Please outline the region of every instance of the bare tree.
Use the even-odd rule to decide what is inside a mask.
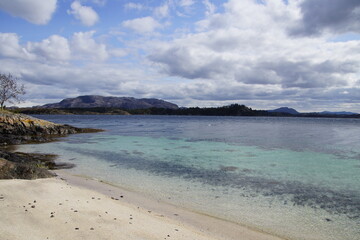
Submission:
[[[8,74],[8,75],[0,73],[0,107],[3,111],[5,102],[15,103],[14,102],[14,101],[18,102],[22,102],[21,101],[20,95],[24,95],[25,93],[24,86],[23,84],[19,85],[17,81],[19,80],[10,74]]]

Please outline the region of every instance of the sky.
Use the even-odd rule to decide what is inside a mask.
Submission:
[[[169,101],[185,107],[196,106],[204,107],[228,105],[234,103],[243,104],[254,109],[273,109],[285,106],[304,112],[313,111],[345,111],[360,112],[360,0],[142,0],[10,0],[0,0],[0,73],[10,73],[26,86],[25,101],[17,106],[32,106],[56,102],[66,98],[84,95],[95,95],[144,98],[157,98]]]

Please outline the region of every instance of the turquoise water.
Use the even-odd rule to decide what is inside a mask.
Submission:
[[[20,151],[54,153],[60,155],[59,160],[76,164],[75,168],[68,170],[74,173],[93,176],[149,195],[155,198],[228,220],[237,222],[291,239],[360,239],[360,121],[353,119],[326,119],[227,117],[185,117],[163,116],[39,116],[40,118],[81,127],[90,127],[107,129],[104,133],[72,135],[57,142],[38,145],[22,145]]]

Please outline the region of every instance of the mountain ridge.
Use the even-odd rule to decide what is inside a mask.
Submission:
[[[328,115],[356,115],[359,114],[354,112],[340,111],[333,112],[331,111],[313,112],[311,112],[301,113],[294,109],[294,108],[285,107],[281,107],[273,110],[267,110],[268,112],[275,113],[283,113],[295,115],[306,114],[311,114]]]
[[[344,111],[336,112],[327,111],[318,112],[321,113],[319,114],[330,115],[352,115],[357,114],[359,113],[352,112],[348,112]]]
[[[119,108],[127,110],[130,109],[142,109],[155,108],[176,109],[180,108],[176,104],[162,100],[153,98],[144,98],[138,99],[131,97],[117,97],[111,96],[89,95],[86,95],[73,98],[67,98],[57,103],[53,103],[42,105],[37,108],[95,108],[99,107],[110,108]]]
[[[296,115],[300,114],[299,112],[292,108],[286,107],[282,107],[272,110],[268,110],[268,112],[277,113],[286,113],[294,115]]]

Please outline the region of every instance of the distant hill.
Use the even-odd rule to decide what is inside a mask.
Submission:
[[[295,115],[300,114],[299,112],[292,108],[284,107],[283,107],[276,109],[272,110],[268,110],[268,112],[277,113],[286,113]]]
[[[326,118],[360,118],[360,114],[349,112],[306,112],[300,113],[293,108],[283,107],[272,110],[255,110],[244,105],[235,104],[219,107],[179,107],[175,104],[163,100],[155,99],[136,99],[132,97],[108,97],[92,95],[82,96],[74,98],[68,98],[56,103],[43,105],[30,108],[14,108],[13,111],[18,113],[33,114],[63,114],[88,115],[92,114],[101,115],[177,115],[200,116],[262,116],[285,117],[303,117]]]
[[[350,112],[340,111],[342,112],[337,112],[323,111],[324,112],[320,112],[320,114],[327,115],[355,115],[359,113]]]
[[[132,109],[144,109],[155,108],[174,109],[178,109],[178,105],[163,100],[155,99],[148,99],[146,98],[138,99],[130,97],[108,97],[93,95],[88,95],[86,96],[81,96],[74,98],[68,98],[63,100],[58,103],[47,104],[39,107],[40,108],[119,108],[127,110]]]

